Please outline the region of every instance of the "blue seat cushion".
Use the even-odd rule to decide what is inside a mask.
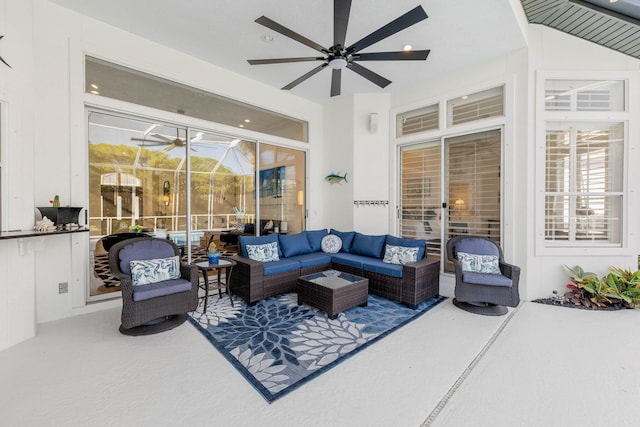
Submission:
[[[172,245],[166,241],[162,240],[154,240],[150,239],[148,240],[136,242],[125,247],[120,250],[118,255],[120,260],[120,270],[125,274],[130,276],[131,274],[130,262],[136,260],[146,260],[167,258],[175,256],[176,254]]]
[[[417,260],[424,258],[426,243],[427,244],[426,240],[422,239],[415,239],[401,238],[394,236],[388,235],[386,239],[386,244],[394,246],[407,247],[418,247],[419,249],[417,256]]]
[[[352,253],[367,256],[379,259],[383,257],[387,235],[367,235],[359,233],[356,233],[349,253]]]
[[[329,234],[325,228],[320,230],[309,230],[305,232],[310,245],[313,252],[317,252],[321,251],[321,243],[323,237]]]
[[[313,253],[298,255],[290,259],[300,262],[300,267],[302,268],[315,266],[325,264],[331,264],[331,255],[323,252],[315,252]]]
[[[133,287],[133,301],[141,301],[182,292],[191,291],[191,282],[184,279],[173,279],[165,281],[142,285]]]
[[[274,242],[278,243],[278,253],[279,257],[283,256],[282,250],[280,247],[279,241],[278,234],[271,234],[263,236],[239,236],[238,239],[241,255],[247,258],[249,258],[246,247],[246,245],[260,245]]]
[[[300,262],[291,259],[283,258],[277,261],[266,262],[263,264],[264,272],[264,276],[268,276],[272,275],[286,272],[298,269],[300,269]]]
[[[353,240],[357,232],[352,231],[348,232],[342,232],[331,228],[330,233],[339,236],[342,241],[342,247],[340,251],[343,252],[349,253],[352,245]]]
[[[463,272],[463,281],[467,283],[491,286],[512,287],[512,280],[504,275],[493,274],[487,273],[467,272]]]
[[[335,262],[339,264],[345,265],[356,268],[363,269],[363,262],[368,258],[360,255],[339,252],[331,255],[332,262]]]
[[[280,234],[279,237],[280,247],[285,257],[289,258],[298,255],[311,253],[312,249],[306,234],[304,233],[297,233],[299,234],[286,235]]]
[[[499,250],[496,244],[490,241],[482,239],[475,238],[469,237],[471,238],[465,238],[458,241],[455,248],[456,252],[463,252],[471,254],[486,255],[494,255],[499,256]]]
[[[393,277],[402,278],[402,274],[403,270],[402,265],[398,264],[394,264],[386,263],[381,260],[369,258],[363,262],[363,270],[376,273],[382,274]]]

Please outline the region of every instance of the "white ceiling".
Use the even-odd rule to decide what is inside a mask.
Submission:
[[[60,5],[127,31],[277,88],[281,88],[321,63],[314,62],[261,65],[249,65],[246,59],[257,59],[316,56],[319,52],[253,22],[263,15],[328,48],[333,43],[333,0],[108,0],[51,0]],[[348,46],[417,6],[422,5],[429,18],[371,46],[361,52],[396,51],[411,43],[415,49],[431,49],[427,61],[409,61],[365,62],[366,67],[392,81],[386,89],[382,89],[351,71],[343,70],[341,95],[357,93],[379,93],[399,90],[447,73],[525,46],[525,39],[518,25],[516,14],[522,14],[520,2],[511,0],[353,0],[346,40]],[[327,68],[291,90],[293,94],[321,104],[329,100],[331,73]],[[274,38],[270,43],[261,40],[266,34]]]

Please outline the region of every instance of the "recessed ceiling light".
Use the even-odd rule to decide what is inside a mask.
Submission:
[[[411,44],[408,44],[403,47],[403,51],[407,52],[412,51],[413,47]]]
[[[244,124],[240,124],[239,126],[240,128],[244,128],[245,127]]]
[[[252,121],[249,119],[245,119],[244,121],[245,123],[249,123]]]
[[[273,41],[274,39],[274,37],[269,34],[265,34],[261,36],[261,40],[268,43]]]
[[[89,92],[96,95],[98,95],[100,94],[99,91],[95,90],[93,90],[91,91]]]
[[[99,89],[98,85],[93,83],[90,85],[93,89]]]
[[[465,95],[460,97],[462,98],[460,99],[465,100],[469,98],[467,97],[469,96]]]

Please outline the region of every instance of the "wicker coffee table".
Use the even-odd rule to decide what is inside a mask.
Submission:
[[[368,300],[368,279],[358,276],[334,270],[330,270],[303,276],[298,279],[298,304],[306,304],[319,309],[326,313],[331,319],[335,319],[339,313],[356,306],[367,306]]]

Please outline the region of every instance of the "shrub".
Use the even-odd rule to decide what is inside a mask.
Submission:
[[[620,305],[624,307],[632,308],[640,303],[640,270],[634,272],[616,267],[610,267],[609,272],[606,276],[599,278],[596,274],[584,271],[583,267],[577,266],[571,267],[565,266],[571,273],[570,279],[572,283],[567,284],[568,291],[564,295],[571,303],[593,308]]]

